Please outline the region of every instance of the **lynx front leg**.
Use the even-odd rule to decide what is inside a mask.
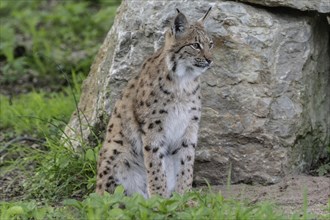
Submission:
[[[182,147],[179,154],[180,165],[179,166],[178,172],[176,175],[177,180],[175,188],[175,191],[180,194],[182,194],[186,191],[190,190],[192,186],[193,178],[193,168],[195,156],[195,152],[196,142],[191,142],[187,140],[183,140],[185,141],[182,141]]]
[[[178,152],[177,158],[179,161],[179,168],[177,171],[176,177],[177,181],[176,183],[175,190],[177,193],[182,194],[186,191],[190,190],[192,186],[193,178],[193,170],[195,155],[195,150],[197,143],[198,124],[191,124],[188,128],[184,137],[182,140],[181,145]]]
[[[164,143],[161,139],[157,138],[145,138],[143,142],[144,162],[146,168],[147,174],[147,188],[149,196],[155,195],[159,195],[164,197],[168,197],[166,178],[166,173],[164,169],[165,165],[164,164],[164,152],[163,152],[165,148]]]

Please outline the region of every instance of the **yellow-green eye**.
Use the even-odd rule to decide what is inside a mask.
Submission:
[[[194,43],[190,45],[195,49],[198,50],[202,49],[201,48],[201,47],[199,43]]]

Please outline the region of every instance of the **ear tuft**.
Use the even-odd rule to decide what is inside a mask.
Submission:
[[[205,19],[208,17],[210,12],[212,8],[212,5],[208,10],[203,17],[198,20],[199,23],[204,24]]]
[[[180,9],[176,9],[178,13],[178,14],[175,19],[174,22],[174,29],[173,27],[176,36],[180,36],[183,32],[184,33],[188,26],[188,22],[186,16],[182,13],[178,10]]]

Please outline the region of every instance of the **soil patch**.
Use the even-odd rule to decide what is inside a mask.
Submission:
[[[304,195],[304,191],[307,190],[308,212],[316,214],[330,214],[329,209],[326,210],[330,195],[330,176],[319,177],[299,175],[292,176],[288,176],[282,179],[282,181],[276,184],[267,186],[241,184],[231,185],[229,190],[227,186],[213,186],[213,190],[220,190],[222,194],[225,198],[232,198],[247,201],[251,204],[263,201],[268,201],[274,203],[285,213],[289,214],[298,212],[299,213],[303,211]]]
[[[21,201],[24,196],[24,191],[23,182],[26,177],[25,177],[23,173],[17,170],[15,170],[10,172],[5,175],[0,175],[0,201]]]

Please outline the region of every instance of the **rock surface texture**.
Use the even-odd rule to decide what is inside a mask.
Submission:
[[[247,2],[266,6],[275,7],[289,7],[295,9],[297,9],[303,11],[316,11],[322,13],[330,13],[330,0],[238,0],[242,2]]]
[[[215,42],[213,67],[202,76],[203,107],[198,149],[196,153],[195,174],[195,184],[203,184],[205,177],[212,184],[226,183],[230,169],[232,183],[255,182],[266,184],[278,182],[286,174],[306,171],[321,158],[328,157],[326,150],[330,137],[330,99],[329,27],[325,16],[316,13],[305,13],[298,10],[289,10],[291,14],[286,11],[258,8],[246,4],[229,1],[215,3],[198,1],[152,1],[145,2],[137,1],[124,1],[118,10],[115,22],[99,51],[88,77],[84,82],[82,94],[79,104],[79,112],[74,113],[66,129],[66,133],[75,147],[81,146],[81,142],[96,146],[97,140],[102,143],[104,128],[108,121],[111,107],[130,78],[137,74],[144,59],[162,45],[164,31],[172,17],[176,16],[177,7],[190,18],[196,20],[212,5],[213,9],[206,25],[213,37]],[[262,2],[285,2],[289,3],[294,1],[266,1]],[[326,6],[321,9],[314,9],[322,12]]]

